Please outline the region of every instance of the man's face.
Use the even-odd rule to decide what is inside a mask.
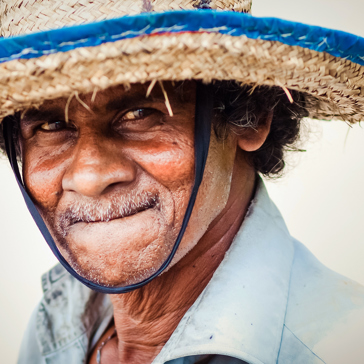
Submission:
[[[174,115],[170,116],[165,104],[165,98],[159,85],[155,86],[150,96],[146,99],[147,85],[136,84],[126,91],[123,86],[84,96],[45,102],[39,110],[29,110],[21,120],[23,170],[26,187],[41,212],[62,254],[78,273],[95,282],[107,285],[123,285],[135,283],[148,277],[159,268],[170,252],[179,232],[194,182],[194,134],[195,84],[190,82],[176,88],[169,84],[165,86]],[[179,260],[192,249],[227,203],[237,143],[232,136],[220,143],[213,133],[204,179],[186,233],[173,263]]]

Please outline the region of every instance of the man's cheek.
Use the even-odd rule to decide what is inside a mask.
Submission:
[[[24,161],[24,167],[23,171],[26,188],[37,205],[47,210],[52,211],[56,208],[58,201],[62,194],[62,176],[64,172],[64,165],[58,165],[51,167],[50,163],[40,163],[38,159],[38,163],[30,161]]]
[[[48,174],[42,173],[34,173],[29,175],[26,181],[26,186],[31,196],[36,203],[36,204],[45,209],[52,211],[56,208],[59,198],[61,194],[58,182]]]
[[[194,153],[193,149],[187,148],[183,150],[182,148],[164,147],[150,150],[148,154],[144,154],[137,159],[136,161],[143,169],[160,183],[169,188],[176,188],[182,184],[188,184],[193,183],[194,177]]]

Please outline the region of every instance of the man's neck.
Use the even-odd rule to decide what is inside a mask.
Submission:
[[[232,182],[232,189],[227,206],[211,225],[203,237],[192,250],[169,270],[142,288],[127,294],[110,296],[114,309],[114,317],[118,341],[118,355],[120,363],[141,364],[151,363],[175,330],[179,322],[204,289],[223,259],[241,225],[251,200],[254,189],[254,178],[249,178],[245,175],[243,179],[247,182],[242,184],[242,179],[238,177],[239,172],[233,177],[241,183]]]

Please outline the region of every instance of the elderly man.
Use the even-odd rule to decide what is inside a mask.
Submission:
[[[3,144],[28,207],[50,247],[61,263],[43,277],[44,298],[34,313],[23,341],[19,363],[230,363],[303,363],[343,363],[354,350],[357,354],[352,362],[362,363],[364,355],[361,343],[343,343],[343,331],[362,336],[364,319],[364,288],[324,268],[300,243],[290,236],[278,211],[270,200],[258,174],[277,175],[284,168],[284,150],[294,148],[302,117],[340,118],[354,123],[364,118],[363,67],[364,40],[348,35],[275,20],[262,20],[238,12],[248,12],[251,4],[245,1],[228,2],[198,1],[177,5],[193,11],[165,12],[168,4],[161,1],[135,3],[136,9],[121,0],[104,5],[96,1],[63,3],[54,0],[51,7],[41,2],[11,2],[1,21],[3,35],[7,36],[35,30],[45,30],[51,23],[68,24],[77,19],[96,20],[138,11],[147,14],[1,40],[3,48],[0,74],[6,82],[0,85]],[[343,42],[352,44],[350,50],[340,48]],[[15,14],[22,14],[23,20],[14,22]],[[215,12],[216,7],[237,12]],[[25,20],[24,13],[30,9],[33,14]]]

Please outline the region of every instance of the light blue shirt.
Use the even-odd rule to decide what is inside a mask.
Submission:
[[[364,364],[364,287],[326,268],[301,244],[291,237],[279,212],[269,197],[263,183],[260,182],[254,199],[242,225],[223,261],[202,293],[186,313],[153,364],[193,364],[204,358],[204,354],[214,354],[203,362],[211,364],[320,364]],[[108,296],[92,292],[68,274],[59,265],[42,277],[44,296],[32,317],[23,341],[18,364],[77,364],[86,363],[88,354],[97,342],[112,318],[112,306]]]

